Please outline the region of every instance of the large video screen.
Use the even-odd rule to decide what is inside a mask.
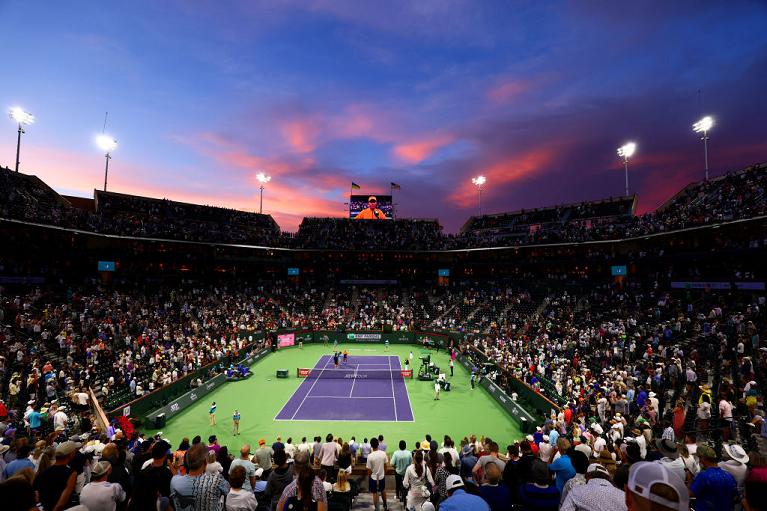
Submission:
[[[350,200],[350,218],[371,220],[382,219],[392,219],[392,195],[351,195]],[[371,202],[372,198],[376,202]]]

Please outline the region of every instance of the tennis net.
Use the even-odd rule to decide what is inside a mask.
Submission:
[[[297,377],[301,378],[324,379],[384,379],[413,378],[413,371],[409,369],[408,370],[400,369],[374,369],[370,370],[360,369],[342,369],[328,368],[324,369],[312,368],[297,368]]]

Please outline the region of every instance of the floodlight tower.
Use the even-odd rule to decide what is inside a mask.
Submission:
[[[618,148],[617,152],[618,156],[622,158],[624,163],[625,175],[625,192],[626,196],[629,196],[628,164],[629,158],[633,156],[636,150],[636,143],[632,142],[629,142]]]
[[[96,142],[97,146],[105,152],[105,170],[104,187],[104,191],[107,191],[108,169],[111,158],[111,153],[117,146],[117,141],[112,136],[105,134],[101,134],[96,137]]]
[[[707,150],[707,142],[709,138],[707,134],[714,124],[714,119],[710,116],[705,116],[692,126],[694,132],[703,134],[701,138],[704,143],[705,178],[707,182],[709,178],[709,172]]]
[[[482,187],[486,182],[486,177],[481,175],[476,177],[472,178],[472,182],[478,189],[478,208],[479,216],[481,216],[481,197]]]
[[[10,118],[17,123],[18,127],[17,149],[16,156],[15,171],[19,173],[20,157],[20,149],[21,137],[25,132],[24,127],[33,124],[35,120],[35,117],[18,106],[10,109],[9,114]]]
[[[271,176],[266,175],[262,171],[256,175],[256,179],[261,183],[260,188],[260,203],[259,214],[262,214],[263,208],[263,197],[264,185],[271,181]]]

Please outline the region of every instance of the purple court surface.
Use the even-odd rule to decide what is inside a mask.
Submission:
[[[397,356],[350,356],[348,363],[337,370],[346,372],[356,369],[360,371],[393,371],[394,376],[384,379],[334,378],[330,374],[322,376],[335,370],[331,355],[325,355],[320,358],[314,369],[321,371],[320,377],[309,376],[303,381],[275,418],[275,420],[319,421],[366,421],[389,422],[413,422],[414,418],[404,379],[396,374],[401,367]]]

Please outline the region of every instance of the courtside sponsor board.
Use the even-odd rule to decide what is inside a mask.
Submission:
[[[381,333],[350,333],[346,335],[348,340],[369,341],[380,341],[382,337],[381,338]]]

